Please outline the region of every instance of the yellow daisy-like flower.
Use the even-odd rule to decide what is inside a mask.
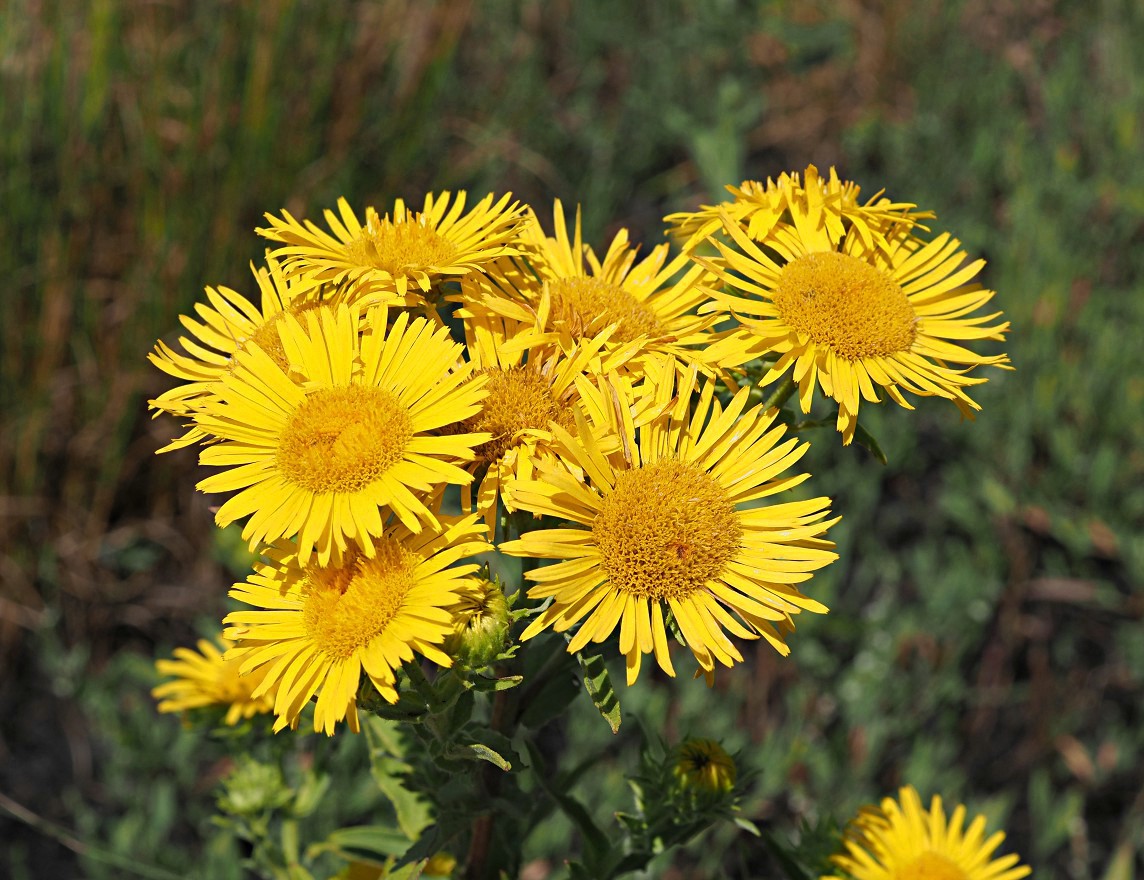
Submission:
[[[485,527],[475,514],[463,517],[440,516],[440,529],[425,529],[417,534],[397,523],[371,542],[367,553],[355,547],[335,555],[327,566],[300,560],[296,544],[278,544],[268,550],[269,564],[260,564],[246,582],[234,585],[230,596],[258,610],[234,611],[225,618],[227,637],[239,643],[227,656],[239,659],[244,674],[261,670],[265,680],[254,696],[274,691],[275,731],[295,723],[304,706],[317,694],[314,729],[332,734],[337,722],[345,718],[357,729],[356,698],[363,670],[384,699],[397,702],[395,670],[418,654],[446,668],[453,662],[439,647],[454,630],[454,609],[472,587],[471,580],[477,564],[453,565],[460,560],[492,549],[485,539]]]
[[[578,399],[577,378],[590,373],[598,374],[621,368],[636,350],[632,344],[605,352],[608,333],[572,342],[565,348],[546,340],[534,321],[511,320],[479,308],[473,310],[462,306],[455,314],[463,319],[470,363],[476,373],[487,378],[486,395],[481,410],[461,424],[462,429],[491,435],[491,439],[475,450],[476,459],[468,468],[475,474],[483,472],[477,496],[477,509],[483,513],[491,535],[495,534],[498,503],[508,479],[530,477],[536,457],[547,454],[552,438],[549,426],[552,421],[567,429],[574,428],[573,402]],[[510,497],[503,497],[508,510],[514,510]]]
[[[237,492],[219,508],[215,521],[221,526],[250,515],[242,533],[252,547],[297,535],[302,563],[315,551],[323,564],[355,542],[368,556],[390,510],[413,532],[436,520],[423,499],[442,484],[467,484],[473,477],[455,463],[473,460],[473,447],[490,439],[487,434],[438,434],[436,430],[477,413],[485,382],[460,361],[461,346],[448,338],[448,330],[402,312],[387,331],[385,307],[371,308],[361,334],[357,307],[342,306],[306,312],[304,324],[288,314],[278,328],[291,370],[290,376],[256,343],[236,354],[237,366],[216,384],[217,397],[193,414],[199,427],[223,441],[204,448],[200,463],[229,468],[198,483],[203,492]]]
[[[673,771],[681,786],[706,794],[716,795],[725,794],[733,790],[736,779],[736,768],[733,760],[718,742],[708,739],[688,739],[677,749]]]
[[[993,323],[1002,313],[971,316],[995,295],[974,281],[985,261],[967,262],[959,241],[944,233],[927,243],[912,235],[907,225],[885,232],[885,246],[868,246],[855,225],[840,239],[825,227],[812,232],[783,222],[772,229],[763,245],[754,243],[731,216],[725,214],[723,227],[736,247],[714,240],[723,260],[718,263],[696,258],[744,296],[712,291],[721,304],[733,311],[767,349],[780,355],[760,381],[764,385],[776,381],[789,370],[798,386],[801,411],[808,413],[816,386],[838,403],[837,427],[847,445],[853,440],[860,400],[879,402],[876,386],[902,407],[913,409],[901,392],[948,398],[968,417],[981,408],[964,390],[987,379],[968,375],[977,365],[1008,366],[1007,355],[983,356],[960,344],[972,340],[1004,340],[1009,322]]]
[[[729,666],[744,659],[726,633],[750,640],[762,636],[783,655],[790,653],[783,634],[793,628],[792,616],[801,611],[826,612],[824,605],[802,594],[796,586],[837,557],[821,537],[831,524],[828,497],[756,506],[757,502],[801,483],[808,475],[779,476],[801,458],[809,444],[781,439],[786,427],[775,423],[776,412],[747,407],[749,389],[743,388],[723,411],[715,399],[713,382],[705,384],[691,413],[697,373],[693,365],[673,388],[677,364],[669,360],[649,378],[653,396],[669,405],[662,416],[637,429],[631,416],[631,397],[622,384],[610,384],[605,392],[585,387],[585,405],[614,411],[613,427],[621,441],[617,452],[605,454],[583,416],[578,416],[576,436],[553,424],[558,462],[537,462],[535,479],[515,482],[510,489],[519,508],[569,521],[574,527],[534,531],[498,547],[507,554],[562,561],[529,572],[529,597],[553,600],[521,635],[527,640],[549,627],[561,632],[580,624],[567,649],[571,652],[608,638],[619,624],[619,649],[626,656],[628,684],[637,679],[643,653],[653,653],[662,670],[673,676],[663,612],[669,611],[709,682],[716,662]]]
[[[521,246],[528,258],[528,269],[506,260],[491,268],[487,278],[477,278],[465,301],[472,312],[482,309],[512,320],[537,323],[549,341],[566,347],[607,334],[604,350],[608,352],[626,347],[635,349],[624,369],[639,373],[651,359],[672,356],[685,363],[695,364],[706,373],[721,372],[758,356],[762,350],[751,336],[738,331],[715,331],[722,315],[696,315],[694,310],[711,299],[703,284],[711,279],[706,270],[692,263],[685,254],[669,260],[669,244],[659,245],[637,263],[637,249],[630,245],[626,229],[618,231],[602,260],[582,240],[580,214],[578,209],[573,234],[570,238],[562,204],[557,199],[554,210],[555,237],[547,237],[534,213],[521,234]]]
[[[261,304],[257,307],[242,295],[227,287],[205,288],[208,304],[196,303],[195,310],[202,322],[180,315],[180,321],[194,338],[180,337],[179,342],[186,354],[181,354],[160,340],[148,358],[158,368],[184,382],[149,402],[152,409],[182,417],[190,416],[202,399],[211,396],[213,384],[236,366],[235,355],[249,343],[257,344],[284,370],[288,366],[277,330],[285,314],[299,315],[322,304],[325,289],[306,279],[286,280],[277,261],[270,259],[266,268],[251,267],[261,293]],[[159,451],[164,452],[206,440],[205,431],[191,424],[187,433]]]
[[[269,713],[273,706],[273,693],[262,693],[255,698],[254,691],[262,685],[265,675],[261,669],[245,676],[240,673],[240,662],[225,659],[218,647],[206,638],[197,642],[198,652],[181,646],[173,651],[174,659],[162,659],[155,662],[156,669],[160,675],[173,677],[174,680],[159,685],[152,690],[152,695],[159,701],[158,710],[165,713],[179,712],[211,706],[227,706],[225,724],[232,726],[257,714]],[[224,651],[232,646],[232,642],[220,636],[217,640]]]
[[[992,858],[1006,835],[999,831],[985,838],[985,816],[978,816],[965,828],[966,808],[960,804],[948,819],[943,809],[941,798],[935,795],[927,812],[923,807],[918,792],[911,786],[900,789],[898,802],[889,797],[882,801],[880,809],[865,809],[851,826],[845,840],[846,852],[832,857],[833,863],[855,880],[898,880],[902,878],[924,878],[928,880],[1018,880],[1031,874],[1031,867],[1018,865],[1019,857],[1014,854]]]
[[[747,180],[738,187],[729,185],[725,188],[735,197],[733,201],[703,206],[697,211],[672,214],[665,218],[673,234],[686,238],[685,250],[689,250],[722,228],[724,212],[735,221],[752,240],[764,240],[781,220],[808,234],[822,230],[836,242],[852,227],[867,247],[885,243],[883,230],[903,224],[911,226],[920,220],[934,216],[931,212],[913,212],[913,203],[894,203],[877,193],[864,204],[859,202],[860,187],[854,182],[841,180],[832,166],[827,179],[822,178],[815,165],[808,165],[804,175],[784,172],[776,181],[768,178],[766,182]]]
[[[479,270],[495,259],[518,252],[512,244],[522,220],[522,208],[506,194],[495,203],[491,193],[465,213],[466,193],[461,190],[451,202],[451,193],[427,194],[421,212],[411,211],[400,198],[395,203],[392,218],[367,207],[364,226],[344,198],[338,200],[338,215],[328,209],[324,213],[331,235],[310,221],[300,222],[285,210],[280,218],[266,214],[270,227],[257,230],[262,236],[284,244],[272,253],[283,259],[287,273],[336,284],[348,283],[389,304],[415,305],[423,303],[423,295],[435,284]]]

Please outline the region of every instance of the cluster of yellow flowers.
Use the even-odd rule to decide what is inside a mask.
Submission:
[[[231,720],[270,708],[277,729],[295,725],[304,706],[316,698],[314,728],[331,734],[342,719],[355,729],[362,672],[383,698],[397,701],[396,670],[416,656],[449,667],[451,637],[484,599],[477,557],[492,551],[549,562],[528,570],[528,598],[544,601],[520,638],[567,630],[572,653],[617,634],[631,685],[646,654],[672,676],[671,640],[688,647],[705,677],[744,659],[734,639],[764,639],[784,655],[797,613],[827,611],[799,588],[832,559],[830,498],[774,499],[809,476],[790,472],[806,451],[772,405],[795,391],[806,414],[818,389],[837,404],[837,427],[846,445],[855,437],[860,401],[879,402],[879,393],[910,409],[906,395],[946,397],[971,417],[975,367],[1008,365],[1005,354],[981,355],[964,346],[969,340],[1003,340],[1008,324],[979,311],[994,294],[974,281],[984,261],[968,261],[957,240],[921,225],[933,215],[880,196],[861,202],[857,185],[810,168],[729,189],[733,200],[665,218],[681,253],[662,243],[641,259],[622,229],[601,255],[582,240],[579,212],[571,228],[558,200],[550,235],[533,209],[492,195],[471,206],[463,193],[428,195],[418,212],[399,200],[388,214],[367,207],[363,222],[343,198],[320,225],[282,213],[257,232],[275,244],[254,272],[260,304],[226,287],[209,288],[175,348],[159,342],[151,361],[181,382],[151,404],[183,420],[185,433],[166,448],[200,445],[200,463],[218,469],[199,489],[229,495],[216,512],[220,527],[244,519],[243,536],[263,560],[230,594],[248,607],[225,618],[226,655],[207,645],[201,662],[180,658],[193,675],[160,690],[166,712],[232,699]],[[868,878],[866,855],[908,822],[887,806],[852,845],[844,869]],[[734,774],[705,754],[689,778],[721,785]],[[983,880],[1016,880],[1019,870],[963,874]],[[754,384],[781,386],[765,404],[751,397]],[[926,877],[959,877],[926,862]],[[530,531],[519,512],[549,519]],[[910,829],[921,821],[911,799],[905,808]]]
[[[955,238],[920,238],[922,213],[879,197],[860,204],[857,185],[808,171],[731,189],[734,201],[666,218],[684,248],[675,258],[662,243],[641,259],[622,229],[600,258],[556,201],[551,236],[531,208],[490,196],[467,209],[465,193],[428,195],[420,212],[398,201],[389,215],[368,207],[363,223],[344,199],[324,217],[328,230],[284,212],[258,232],[277,245],[255,271],[260,307],[229,288],[208,288],[176,350],[160,341],[150,359],[181,382],[151,404],[184,420],[187,431],[168,448],[201,443],[200,462],[220,470],[198,484],[205,493],[230,493],[216,513],[219,526],[245,519],[243,536],[265,561],[231,595],[252,608],[227,616],[228,659],[262,675],[252,697],[272,696],[278,728],[295,723],[302,708],[316,696],[315,727],[330,733],[342,718],[356,728],[356,697],[363,671],[384,698],[397,700],[395,670],[416,654],[447,667],[452,659],[441,649],[474,587],[478,555],[493,550],[553,562],[530,571],[528,597],[548,601],[521,636],[571,629],[570,652],[618,633],[631,684],[646,653],[674,676],[668,633],[691,649],[704,676],[743,659],[733,639],[764,639],[785,655],[794,614],[827,610],[798,587],[835,556],[824,534],[831,524],[828,497],[765,503],[809,476],[788,473],[807,450],[741,381],[752,361],[764,386],[790,375],[806,413],[816,387],[835,400],[844,443],[854,436],[860,399],[879,401],[875,387],[908,408],[903,392],[944,397],[971,413],[972,367],[1006,364],[1005,355],[981,356],[959,344],[970,339],[1001,339],[1008,325],[973,313],[994,294],[972,281],[983,261],[967,263]],[[497,536],[500,509],[550,516],[560,527]],[[442,513],[448,486],[462,487],[459,512]]]

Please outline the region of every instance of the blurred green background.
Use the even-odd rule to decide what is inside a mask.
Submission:
[[[864,188],[939,211],[938,224],[990,261],[984,277],[1012,321],[1013,374],[992,373],[977,423],[961,423],[954,408],[926,399],[915,412],[862,410],[891,459],[886,468],[824,431],[806,461],[845,519],[833,532],[843,557],[811,585],[832,613],[801,624],[787,661],[764,648],[716,685],[648,680],[620,694],[627,715],[660,734],[721,737],[761,774],[745,813],[780,830],[853,808],[908,783],[987,813],[1038,876],[1126,880],[1144,865],[1144,59],[1144,7],[1136,0],[852,0],[795,2],[540,0],[237,3],[7,0],[0,9],[0,567],[0,877],[123,876],[82,855],[89,843],[176,871],[215,864],[206,816],[226,749],[153,714],[150,659],[220,618],[232,571],[195,482],[194,453],[152,454],[177,430],[170,420],[151,421],[144,402],[166,386],[144,356],[211,283],[252,291],[247,263],[263,250],[252,230],[265,210],[315,216],[342,194],[357,206],[420,198],[429,189],[510,190],[546,215],[553,196],[583,204],[587,235],[599,245],[621,225],[650,245],[660,241],[663,214],[713,200],[725,184],[831,163]],[[614,741],[585,700],[564,733],[570,750],[607,749],[584,793],[605,810],[624,807],[623,771],[632,769],[635,721]],[[729,832],[660,866],[664,877],[761,876],[762,845]],[[576,844],[569,828],[554,820],[528,844],[538,872]],[[11,818],[13,803],[66,830],[55,839]]]

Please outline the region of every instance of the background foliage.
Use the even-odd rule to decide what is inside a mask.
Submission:
[[[953,409],[926,400],[916,413],[870,413],[891,464],[882,469],[825,430],[808,458],[817,489],[835,496],[841,560],[814,580],[832,614],[800,625],[789,661],[765,649],[709,692],[702,685],[649,679],[621,695],[626,713],[657,734],[719,737],[760,775],[745,815],[786,832],[826,811],[841,815],[907,781],[988,813],[1040,876],[1125,878],[1144,850],[1144,350],[1135,339],[1144,318],[1144,9],[1133,0],[899,0],[795,2],[540,0],[226,3],[8,2],[0,11],[0,267],[6,284],[0,356],[0,875],[122,876],[84,852],[87,842],[178,873],[194,863],[205,877],[232,877],[233,840],[205,822],[227,750],[153,714],[149,659],[219,620],[232,571],[247,563],[215,530],[195,483],[193,454],[152,455],[174,430],[144,411],[164,381],[143,359],[156,337],[171,335],[206,283],[250,290],[246,265],[262,248],[251,231],[265,210],[313,214],[343,194],[358,206],[443,188],[511,191],[542,208],[555,196],[581,203],[594,241],[622,225],[655,244],[664,213],[712,200],[722,184],[830,163],[866,187],[939,210],[939,223],[991,261],[985,275],[1014,324],[1009,351],[1018,369],[985,385],[978,424],[959,424]],[[624,807],[623,773],[636,766],[631,733],[614,738],[587,704],[557,736],[574,755],[601,754],[580,790],[587,802]],[[715,845],[677,855],[664,877],[759,876],[762,844],[728,830]],[[527,845],[539,878],[577,843],[572,830],[555,818]],[[330,823],[372,807],[363,793],[326,803],[314,821]],[[297,746],[307,761],[363,759],[312,736]],[[59,827],[54,838],[10,817],[14,804]]]

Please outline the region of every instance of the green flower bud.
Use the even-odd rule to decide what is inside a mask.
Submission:
[[[673,771],[678,784],[682,789],[702,795],[725,795],[733,790],[736,779],[736,769],[733,760],[717,741],[706,739],[687,739],[677,750]]]
[[[472,589],[455,609],[456,621],[454,632],[445,642],[444,648],[459,665],[472,669],[481,669],[493,663],[506,646],[510,622],[507,601],[499,583],[485,579],[477,579],[472,582]]]

